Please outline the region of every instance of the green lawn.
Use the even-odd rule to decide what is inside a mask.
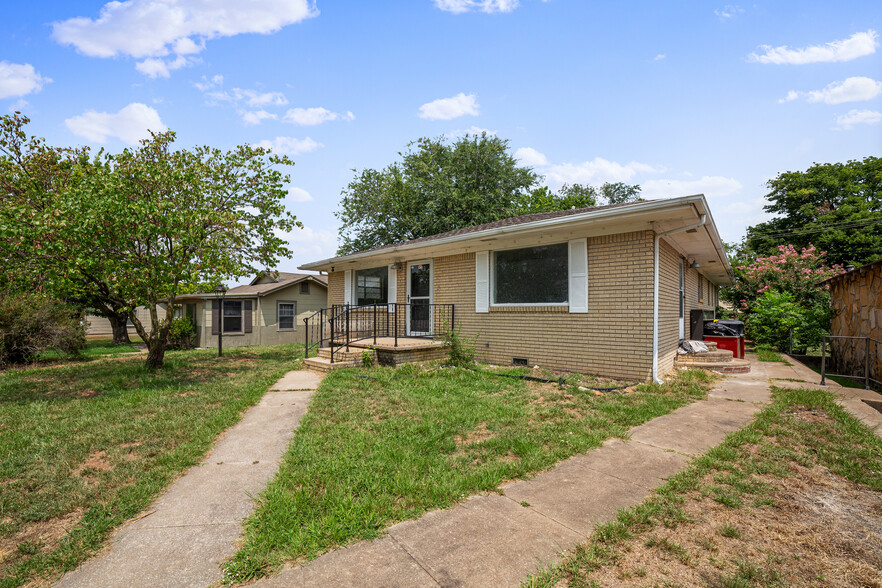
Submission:
[[[199,462],[219,434],[237,421],[244,410],[257,402],[278,376],[300,365],[302,345],[229,349],[224,358],[216,358],[216,351],[168,352],[165,369],[152,373],[146,370],[141,355],[104,362],[78,362],[35,369],[19,369],[0,372],[0,587],[16,586],[41,578],[51,578],[75,566],[100,549],[114,527],[139,513],[185,469]]]
[[[394,522],[419,517],[428,510],[447,507],[474,493],[495,490],[504,481],[533,474],[571,456],[599,446],[607,438],[624,435],[629,428],[704,397],[715,377],[703,371],[685,371],[663,387],[643,385],[623,393],[610,392],[600,395],[571,386],[532,383],[461,369],[420,370],[414,365],[397,369],[335,370],[324,380],[294,436],[277,477],[262,495],[257,511],[247,522],[243,549],[227,563],[225,577],[231,582],[243,582],[277,570],[284,562],[295,562],[356,540],[376,537]]]
[[[91,339],[87,340],[86,347],[81,353],[80,359],[90,360],[102,357],[113,357],[130,353],[134,353],[139,350],[132,345],[125,344],[121,345],[113,345],[111,338],[103,338],[101,339]],[[69,359],[53,350],[50,350],[40,354],[38,361]],[[132,342],[141,342],[140,338],[132,338]]]
[[[882,489],[882,440],[836,404],[833,394],[819,390],[773,388],[773,404],[762,411],[753,423],[735,433],[670,480],[642,504],[619,512],[615,520],[597,527],[589,541],[578,547],[557,565],[538,573],[523,585],[533,587],[582,587],[614,584],[652,586],[701,585],[725,587],[780,586],[879,585],[882,558],[878,556],[882,541],[878,533],[879,493]]]
[[[768,345],[757,345],[755,350],[758,360],[762,362],[777,362],[789,365],[789,362],[779,353],[770,346]]]

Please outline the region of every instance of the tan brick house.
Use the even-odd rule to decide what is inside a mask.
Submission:
[[[402,335],[427,336],[437,323],[437,315],[426,322],[431,313],[451,313],[464,338],[475,338],[478,358],[492,363],[538,365],[552,369],[639,380],[661,377],[673,368],[679,339],[688,333],[690,310],[704,311],[710,318],[717,304],[717,286],[731,284],[732,272],[703,194],[684,197],[526,215],[310,263],[299,268],[328,272],[328,305],[387,304],[390,314],[394,306],[405,307]]]

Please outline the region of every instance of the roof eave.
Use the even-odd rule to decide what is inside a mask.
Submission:
[[[637,203],[626,207],[597,210],[566,216],[489,229],[420,242],[406,242],[377,250],[360,252],[309,263],[297,267],[302,270],[316,270],[323,269],[335,264],[361,260],[383,254],[403,252],[426,247],[485,239],[492,236],[522,232],[553,226],[563,226],[591,220],[599,220],[632,214],[649,212],[692,205],[699,202],[703,210],[708,210],[704,196],[699,194],[667,199],[653,200]],[[714,236],[720,244],[719,237],[714,226]],[[728,266],[727,258],[723,255],[725,262]],[[730,266],[727,271],[732,274]]]

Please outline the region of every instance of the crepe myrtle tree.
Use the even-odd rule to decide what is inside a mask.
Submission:
[[[161,303],[173,308],[179,295],[193,291],[196,284],[217,283],[224,279],[236,279],[276,265],[279,259],[291,254],[282,235],[303,225],[284,207],[285,185],[291,179],[279,169],[294,164],[286,157],[273,155],[266,149],[245,145],[226,152],[208,147],[172,150],[175,132],[153,133],[136,148],[114,155],[102,153],[88,166],[84,166],[64,201],[64,216],[76,220],[65,228],[75,242],[96,242],[104,261],[105,277],[125,302],[127,311],[143,305],[149,312],[149,325],[132,313],[130,318],[137,332],[147,345],[147,368],[162,368],[172,316],[160,321],[157,309]]]

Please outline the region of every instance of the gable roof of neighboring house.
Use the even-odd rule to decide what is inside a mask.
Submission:
[[[703,215],[707,215],[707,222],[701,229],[671,236],[668,240],[685,256],[694,258],[702,264],[703,272],[713,283],[729,285],[734,277],[723,246],[703,194],[689,196],[600,206],[524,215],[387,245],[302,265],[300,269],[316,270],[345,269],[358,266],[363,260],[376,259],[388,262],[447,254],[457,251],[470,251],[491,249],[504,238],[537,239],[551,232],[563,233],[568,230],[586,230],[591,236],[650,229],[662,232],[687,224]]]
[[[280,272],[273,272],[272,276],[274,281],[259,284],[255,282],[267,276],[261,273],[253,279],[251,283],[234,287],[226,291],[225,297],[260,297],[285,288],[304,282],[311,282],[327,288],[328,279],[326,275]],[[177,297],[178,301],[201,299],[212,299],[217,296],[213,293],[196,293]]]

